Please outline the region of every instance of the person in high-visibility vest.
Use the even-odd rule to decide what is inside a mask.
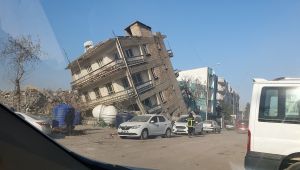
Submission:
[[[195,120],[193,115],[190,111],[188,118],[187,119],[188,134],[188,135],[190,138],[192,134],[193,135],[194,130]]]

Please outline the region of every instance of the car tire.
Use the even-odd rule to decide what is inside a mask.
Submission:
[[[148,130],[147,129],[143,129],[141,133],[140,139],[145,140],[148,138]]]
[[[171,129],[168,128],[165,133],[164,136],[166,138],[170,138],[171,136],[171,132],[172,134]]]

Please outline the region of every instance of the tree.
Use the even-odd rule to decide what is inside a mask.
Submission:
[[[250,104],[251,103],[247,102],[244,110],[244,117],[243,118],[247,120],[249,118],[250,110]]]
[[[228,104],[223,101],[221,101],[220,104],[220,106],[222,109],[225,121],[226,120],[230,120],[231,118],[231,116],[230,116],[233,112],[233,108],[231,104]]]
[[[1,60],[4,61],[6,67],[9,72],[9,77],[15,88],[15,96],[17,99],[16,108],[19,112],[21,108],[21,83],[24,78],[24,76],[28,74],[40,60],[41,48],[40,43],[39,41],[35,42],[32,41],[31,36],[27,35],[29,36],[22,36],[15,38],[14,38],[10,36],[7,40],[4,45],[4,48],[1,50],[0,57]]]

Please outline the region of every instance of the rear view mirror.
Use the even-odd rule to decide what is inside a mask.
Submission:
[[[151,120],[150,123],[154,123],[154,120]]]

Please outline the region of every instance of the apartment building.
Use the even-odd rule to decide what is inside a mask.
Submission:
[[[203,68],[199,68],[188,70],[180,71],[178,76],[177,79],[180,84],[183,84],[185,81],[188,85],[189,83],[190,91],[199,91],[195,94],[196,100],[196,105],[198,105],[199,109],[201,112],[210,113],[215,113],[216,107],[216,102],[217,84],[218,78],[216,74],[214,72],[212,68],[208,67],[201,67]]]
[[[228,106],[232,110],[231,114],[235,115],[239,113],[239,101],[240,97],[238,93],[232,88],[228,82],[228,81],[225,80],[224,77],[219,77],[218,80],[218,86],[217,99],[218,103],[222,103]]]
[[[72,90],[76,91],[81,97],[81,102],[80,106],[81,110],[90,113],[93,108],[98,105],[113,105],[120,111],[137,111],[142,114],[153,113],[161,113],[169,117],[173,115],[179,115],[187,112],[173,69],[170,58],[174,56],[171,50],[167,50],[164,44],[164,38],[167,37],[159,32],[152,32],[151,27],[137,21],[125,28],[126,36],[118,36],[99,43],[95,45],[89,41],[84,43],[85,52],[78,58],[70,63],[67,68],[71,70],[72,76],[72,83],[71,81]]]

